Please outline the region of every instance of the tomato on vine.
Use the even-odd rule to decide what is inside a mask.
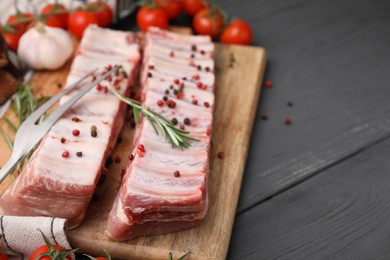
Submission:
[[[43,245],[34,250],[29,259],[32,260],[38,260],[36,259],[43,260],[50,260],[52,259],[50,255],[50,253],[56,253],[53,251],[58,251],[65,249],[61,247],[56,245],[52,245],[52,251],[47,245]],[[72,259],[70,255],[68,255],[64,257],[66,258],[57,258],[60,259],[65,259],[70,260]]]
[[[20,38],[21,38],[22,34],[21,32],[12,32],[2,31],[1,33],[5,41],[9,48],[16,52],[18,47]]]
[[[45,235],[42,231],[38,229],[38,230],[41,234],[45,243],[45,245],[43,245],[35,249],[33,253],[30,255],[29,260],[47,260],[62,259],[66,259],[71,260],[71,254],[75,253],[79,249],[65,249],[57,245],[52,245],[48,238]]]
[[[145,5],[147,6],[143,6],[138,10],[137,17],[137,23],[139,28],[143,31],[147,31],[148,28],[152,26],[157,27],[162,29],[166,29],[168,26],[168,20],[169,20],[167,15],[163,10],[162,8],[155,5]]]
[[[237,19],[230,23],[222,33],[220,39],[222,43],[235,44],[248,45],[252,42],[253,34],[252,30],[248,23],[247,23],[243,20]]]
[[[213,8],[205,8],[203,9],[197,13],[193,19],[193,26],[195,30],[196,33],[203,35],[208,35],[213,38],[216,38],[219,34],[223,28],[224,24],[224,18],[221,13],[217,9]]]
[[[176,0],[157,0],[156,4],[163,9],[163,10],[167,15],[169,20],[177,17],[180,13],[182,9],[182,5],[180,1]]]
[[[182,3],[184,11],[189,15],[192,16],[196,15],[198,12],[206,7],[205,4],[206,0],[184,0]]]
[[[91,24],[96,24],[98,23],[96,18],[92,13],[82,9],[77,9],[71,13],[70,14],[68,18],[68,27],[71,32],[79,39],[81,39],[83,35],[85,29]]]
[[[33,15],[30,13],[22,13],[18,10],[17,9],[17,13],[13,15],[9,16],[6,22],[8,25],[12,26],[15,30],[20,31],[26,31],[29,25],[32,21]],[[16,24],[14,23],[18,23],[17,25],[13,25],[11,24]]]
[[[48,4],[42,9],[41,14],[46,18],[45,20],[45,24],[52,27],[56,27],[60,28],[65,29],[67,28],[68,20],[68,12],[65,6],[61,4],[55,3],[53,4]]]
[[[88,2],[86,5],[87,9],[96,17],[98,26],[103,27],[107,27],[112,23],[113,17],[113,13],[110,6],[107,3],[103,2]]]

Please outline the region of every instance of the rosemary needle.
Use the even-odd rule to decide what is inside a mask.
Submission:
[[[176,128],[172,122],[160,114],[152,110],[153,109],[143,107],[141,103],[135,100],[125,97],[117,90],[110,85],[109,86],[110,91],[118,98],[122,101],[129,105],[133,108],[134,119],[136,123],[139,123],[139,114],[144,115],[151,124],[158,135],[157,127],[161,130],[166,140],[170,142],[173,147],[185,148],[189,148],[191,146],[190,141],[200,141],[196,139],[189,136],[189,132]]]

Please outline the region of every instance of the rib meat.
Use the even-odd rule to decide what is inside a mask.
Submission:
[[[175,118],[178,122],[177,127],[183,127],[190,132],[190,136],[197,138],[198,142],[192,142],[189,149],[174,149],[165,139],[162,134],[156,135],[155,131],[149,122],[144,118],[137,129],[133,152],[134,158],[129,164],[113,207],[109,215],[106,233],[115,240],[127,240],[138,236],[168,233],[191,228],[198,225],[206,214],[208,201],[207,190],[207,176],[209,169],[210,136],[212,127],[214,96],[214,84],[215,80],[213,55],[214,47],[209,37],[199,36],[185,36],[153,28],[146,33],[141,78],[143,89],[142,97],[144,106],[149,107],[171,120]],[[176,104],[175,108],[169,108],[167,104],[172,101]],[[145,152],[138,150],[139,144],[144,146]],[[167,100],[160,106],[165,96]],[[174,175],[177,170],[181,176]]]
[[[120,130],[123,124],[126,110],[126,105],[109,93],[94,88],[75,104],[52,128],[44,138],[21,174],[14,183],[3,195],[0,200],[1,213],[8,215],[25,215],[32,216],[41,215],[54,216],[68,219],[71,228],[79,225],[83,218],[88,205],[98,181],[105,161],[115,144]],[[138,64],[140,60],[139,46],[136,37],[133,33],[114,31],[107,29],[102,29],[96,26],[90,26],[85,32],[79,48],[75,56],[66,84],[69,85],[73,83],[79,78],[97,67],[103,68],[111,64],[121,65],[128,76],[124,75],[124,79],[119,84],[119,89],[124,95],[128,94],[136,76]],[[94,124],[97,129],[97,137],[91,137],[91,128]],[[74,92],[60,99],[60,103],[64,102],[76,93]],[[80,130],[80,135],[75,137],[72,133],[74,129]],[[61,153],[69,151],[69,158],[64,158]],[[100,83],[103,86],[111,83],[107,80]],[[80,86],[90,82],[91,77],[83,82]],[[82,152],[82,156],[76,156],[77,152]]]

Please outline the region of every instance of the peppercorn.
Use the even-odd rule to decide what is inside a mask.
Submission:
[[[199,52],[203,55],[205,55],[205,52],[206,51],[202,50]]]
[[[178,90],[176,88],[174,91],[174,95],[177,95],[178,94]]]
[[[180,177],[180,172],[176,170],[174,173],[175,178],[176,177]]]
[[[129,160],[132,161],[134,160],[134,155],[132,154],[129,155]]]
[[[57,87],[60,88],[62,88],[62,84],[61,83],[57,83]]]
[[[73,135],[75,136],[79,136],[80,135],[80,131],[78,129],[74,129],[72,132]]]
[[[174,117],[171,121],[175,126],[178,122],[179,121],[175,118]]]
[[[218,156],[219,159],[224,159],[224,152],[219,152],[217,156]]]
[[[102,87],[99,83],[97,86],[96,84],[96,89],[97,91],[101,91]]]
[[[292,102],[288,102],[287,105],[287,106],[292,107],[293,105],[293,103]]]
[[[153,75],[151,74],[153,73],[148,72],[147,75],[150,79]]]
[[[183,81],[187,81],[187,78],[185,77],[182,78]],[[183,84],[184,84],[184,83],[183,82]]]
[[[179,84],[179,80],[177,79],[175,79],[174,82],[174,84],[178,85]]]
[[[76,153],[77,157],[82,157],[83,153],[80,151]]]
[[[68,151],[64,151],[62,154],[62,157],[65,158],[69,158],[69,152]]]
[[[64,137],[63,136],[60,140],[60,142],[64,144],[66,142],[66,138]]]
[[[204,102],[204,106],[208,108],[210,105],[208,102]]]
[[[191,50],[195,52],[196,50],[197,52],[197,48],[196,45],[192,45],[191,48]]]
[[[183,130],[185,130],[185,126],[184,125],[180,125],[180,129]]]
[[[77,117],[73,117],[72,120],[74,122],[80,122],[81,120]]]
[[[193,54],[191,54],[191,58],[195,58],[195,55]]]
[[[267,120],[268,119],[268,115],[263,113],[263,114],[260,115],[260,118],[263,120]]]
[[[144,145],[140,144],[141,145],[138,145],[137,149],[140,151],[144,152],[145,150],[145,149]]]
[[[163,101],[167,101],[168,99],[168,97],[167,96],[163,96]]]
[[[184,120],[184,124],[189,125],[190,125],[191,122],[189,118],[185,118]]]
[[[168,100],[167,103],[168,107],[172,109],[176,107],[176,103],[172,100]]]
[[[116,163],[120,163],[121,162],[121,158],[117,155],[114,160],[115,162]]]
[[[95,138],[96,136],[97,138],[97,131],[91,131],[91,136]]]
[[[130,123],[131,128],[135,128],[136,124],[134,120],[133,119]]]
[[[210,72],[210,68],[208,67],[206,67],[205,70],[206,72]]]
[[[97,127],[94,125],[92,125],[90,129],[92,131],[97,131]]]
[[[198,104],[198,100],[194,99],[193,101],[192,99],[192,104],[197,105]]]
[[[268,80],[267,80],[265,83],[265,87],[268,88],[272,88],[272,84],[273,86],[272,81]]]
[[[292,123],[291,119],[287,118],[284,120],[284,124],[287,125],[291,125]]]
[[[172,86],[171,84],[169,88],[172,90],[174,88],[173,84]]]
[[[197,70],[200,71],[201,71],[202,67],[199,65],[197,65]]]
[[[162,100],[158,100],[157,103],[157,105],[161,107],[162,105],[163,107],[163,103],[164,104]]]
[[[149,65],[148,67],[151,71],[152,69],[153,71],[154,67],[153,65]]]
[[[168,89],[166,89],[165,92],[165,94],[169,95],[168,94],[170,93]]]

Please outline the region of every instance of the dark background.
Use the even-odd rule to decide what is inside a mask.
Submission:
[[[286,1],[266,0],[248,1],[227,0],[219,2],[231,16],[242,18],[249,22],[254,31],[254,44],[267,48],[268,60],[265,78],[273,81],[273,88],[263,89],[252,134],[251,144],[229,251],[228,259],[390,259],[390,66],[390,0],[302,0]],[[136,28],[133,15],[118,23],[117,28],[128,29]],[[190,19],[182,16],[174,23],[182,25],[190,25]],[[285,118],[291,118],[292,126],[283,125]],[[268,114],[268,120],[261,120],[261,114]]]

